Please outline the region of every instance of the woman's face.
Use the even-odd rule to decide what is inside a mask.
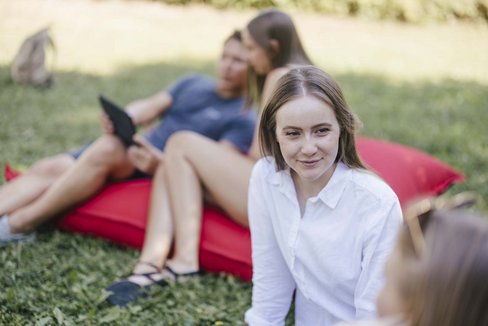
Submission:
[[[242,33],[243,43],[247,51],[247,56],[249,65],[251,66],[257,75],[266,75],[273,69],[271,61],[269,56],[266,50],[259,45],[253,38],[246,28]]]
[[[388,260],[385,267],[385,275],[386,279],[383,287],[377,298],[377,312],[379,317],[395,316],[404,313],[404,303],[401,294],[401,282],[400,275],[402,275],[402,265],[401,256],[398,248],[395,248]]]
[[[340,132],[340,127],[333,110],[328,104],[310,95],[306,95],[292,100],[283,105],[276,113],[276,129],[277,139],[284,159],[288,166],[295,172],[295,176],[305,183],[311,185],[315,189],[321,189],[327,184],[335,169],[335,160],[338,152]]]

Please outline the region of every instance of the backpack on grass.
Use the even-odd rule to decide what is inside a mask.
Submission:
[[[49,46],[55,52],[55,46],[47,28],[43,28],[43,29],[28,37],[22,44],[11,65],[11,77],[16,82],[26,86],[44,86],[48,87],[52,85],[53,79],[52,71],[46,67],[46,50]]]

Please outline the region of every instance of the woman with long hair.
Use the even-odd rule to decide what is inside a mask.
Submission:
[[[293,298],[295,299],[295,325],[334,325],[341,321],[375,317],[375,299],[383,284],[383,266],[394,245],[396,233],[401,224],[402,214],[397,196],[385,182],[365,168],[359,156],[355,141],[359,120],[349,107],[338,84],[326,73],[312,66],[294,68],[281,78],[261,117],[259,131],[261,148],[265,156],[256,163],[251,176],[249,195],[249,217],[252,243],[253,275],[252,307],[246,312],[246,321],[251,325],[283,325]]]

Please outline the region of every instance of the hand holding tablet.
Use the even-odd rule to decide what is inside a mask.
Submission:
[[[122,141],[126,147],[134,144],[133,139],[136,129],[134,124],[130,116],[120,107],[102,95],[99,95],[99,100],[103,109],[113,124],[114,128],[114,134],[118,136]]]

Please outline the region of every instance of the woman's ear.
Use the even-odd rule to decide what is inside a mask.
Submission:
[[[278,40],[274,39],[270,39],[270,52],[272,56],[273,57],[274,57],[279,53],[280,49],[280,45]]]

